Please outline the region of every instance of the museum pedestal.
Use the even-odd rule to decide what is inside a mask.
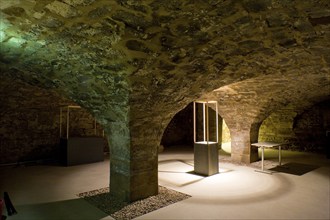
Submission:
[[[194,143],[194,172],[201,175],[208,176],[216,174],[219,172],[218,148],[217,143],[213,142],[205,143],[207,142],[198,142]]]
[[[70,166],[74,165],[90,163],[102,161],[104,160],[104,142],[103,138],[99,137],[71,137],[67,139],[61,138],[60,145],[60,159],[62,164],[66,166]]]
[[[194,173],[202,175],[207,176],[213,175],[219,172],[218,145],[219,136],[218,123],[218,108],[217,101],[195,101],[193,106],[194,130]]]
[[[69,166],[97,162],[104,160],[104,131],[101,137],[97,135],[97,124],[95,118],[94,120],[92,129],[94,130],[94,136],[70,136],[70,122],[71,114],[73,110],[81,109],[81,106],[69,105],[67,106],[60,106],[60,124],[59,128],[60,138],[60,161],[62,165]],[[65,129],[61,128],[65,125]]]

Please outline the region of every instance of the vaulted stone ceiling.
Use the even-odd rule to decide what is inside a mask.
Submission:
[[[329,5],[328,1],[207,1],[107,1],[85,0],[42,1],[29,0],[23,1],[1,1],[2,15],[1,35],[3,70],[5,62],[7,67],[20,69],[22,73],[15,76],[24,78],[31,83],[58,89],[87,108],[104,112],[105,106],[97,101],[99,95],[111,103],[125,102],[125,92],[130,92],[130,104],[148,101],[144,108],[137,104],[136,117],[143,118],[146,109],[160,115],[157,110],[168,113],[181,108],[189,102],[203,93],[228,84],[262,75],[283,75],[296,73],[297,78],[306,78],[310,74],[317,74],[327,81],[329,74]],[[274,90],[271,84],[264,88],[269,91]],[[250,90],[249,86],[241,90]],[[175,103],[174,110],[170,103]],[[119,117],[115,114],[109,118]],[[297,86],[303,87],[300,81]],[[96,105],[101,107],[96,110]]]
[[[126,173],[141,175],[149,179],[148,183],[154,186],[157,181],[156,168],[148,168],[157,164],[157,148],[163,132],[171,117],[193,100],[201,98],[218,100],[223,117],[230,120],[231,127],[244,127],[261,121],[271,112],[291,102],[299,108],[329,99],[330,69],[330,4],[328,0],[150,0],[141,1],[129,0],[1,0],[0,52],[1,75],[24,81],[30,84],[57,91],[90,111],[109,133],[110,146],[117,149],[111,152],[113,164],[111,175],[116,175],[122,178],[134,178]],[[126,182],[140,181],[139,178]],[[135,185],[143,187],[143,182]],[[113,183],[118,186],[124,182]],[[140,192],[137,188],[131,192]],[[154,190],[149,190],[149,194],[153,194]],[[144,197],[137,193],[136,197]]]
[[[330,99],[329,94],[329,77],[326,73],[322,74],[315,73],[309,74],[311,72],[301,75],[305,70],[297,70],[297,72],[282,74],[275,74],[257,77],[228,85],[215,90],[210,94],[204,95],[204,99],[219,100],[219,111],[226,121],[228,125],[234,127],[243,120],[248,125],[261,123],[266,118],[273,112],[282,108],[290,104],[294,106],[296,111],[298,114],[316,104],[325,100]]]

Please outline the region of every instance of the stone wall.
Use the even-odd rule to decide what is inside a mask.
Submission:
[[[81,108],[77,109],[78,108],[71,108],[69,112],[70,112],[69,119],[69,136],[72,137],[78,137],[99,136],[103,136],[103,132],[102,128],[95,120],[92,115],[85,110]],[[63,108],[62,119],[62,124],[61,122],[62,130],[62,137],[66,137],[66,130],[67,108]],[[57,112],[58,113],[54,115],[59,119],[59,113]],[[57,122],[57,128],[59,128],[59,122]]]
[[[273,113],[267,118],[265,119],[260,127],[259,132],[259,136],[258,140],[261,141],[287,142],[291,142],[294,141],[295,143],[295,134],[293,130],[293,126],[294,120],[297,115],[297,114],[293,106],[288,106],[283,109],[277,111]]]
[[[317,105],[305,111],[297,116],[294,121],[293,126],[293,130],[295,134],[296,140],[298,144],[298,150],[312,151],[321,152],[329,151],[330,146],[326,139],[326,131],[330,131],[330,100]]]
[[[107,131],[111,147],[111,191],[126,201],[130,201],[156,194],[158,188],[157,175],[157,148],[164,130],[174,115],[191,102],[219,88],[215,95],[222,110],[221,114],[232,132],[232,142],[236,141],[236,161],[250,162],[250,141],[255,138],[256,128],[271,112],[293,102],[298,106],[309,106],[329,95],[329,85],[330,13],[328,0],[293,1],[263,0],[244,0],[240,1],[214,0],[201,1],[155,0],[142,1],[120,0],[113,1],[95,0],[48,0],[44,1],[5,1],[1,4],[0,51],[1,73],[47,89],[55,89],[92,113]]]
[[[15,81],[9,83],[9,79],[1,77],[1,94],[0,99],[1,103],[0,114],[0,164],[21,162],[34,160],[49,159],[57,159],[58,155],[59,137],[59,126],[60,122],[59,117],[60,113],[59,108],[60,105],[75,105],[72,101],[68,100],[53,92],[44,90],[24,83]],[[91,136],[95,135],[94,123],[94,119],[85,109],[73,109],[70,115],[70,136]],[[102,129],[97,123],[97,135],[102,135]],[[65,130],[66,114],[63,117],[62,129]],[[107,143],[105,140],[105,150],[108,151]]]
[[[0,163],[8,163],[32,160],[49,158],[55,156],[57,147],[56,146],[59,142],[58,117],[57,111],[53,109],[26,109],[12,109],[8,112],[1,112],[1,116],[0,137],[1,135],[0,150],[1,154]]]
[[[228,127],[225,121],[226,120],[222,120],[222,143],[226,143],[231,141],[230,132]]]
[[[300,113],[298,113],[297,108],[292,105],[289,105],[284,108],[272,113],[269,117],[265,119],[260,127],[258,141],[269,141],[291,143],[283,147],[285,149],[303,151],[307,151],[323,153],[326,147],[330,147],[330,146],[326,146],[325,131],[330,129],[330,102],[328,101],[320,104],[316,105],[311,108]],[[193,147],[193,107],[191,103],[184,109],[174,116],[165,131],[162,138],[162,145],[169,147],[178,145],[189,146]],[[222,143],[231,142],[230,132],[224,120],[222,120],[221,139]]]
[[[292,150],[318,152],[323,153],[328,147],[326,141],[326,130],[330,130],[330,101],[325,101],[306,110],[301,113],[297,113],[297,110],[292,106],[288,106],[285,108],[271,114],[262,124],[259,131],[259,141],[271,141],[289,143],[291,143],[284,148]]]

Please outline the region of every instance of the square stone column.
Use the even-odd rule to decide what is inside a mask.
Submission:
[[[258,160],[258,148],[254,147],[251,146],[251,144],[250,131],[238,131],[234,130],[236,131],[231,131],[231,158],[235,161],[237,162],[250,163],[254,162]]]
[[[111,125],[111,134],[109,135],[110,155],[110,194],[117,198],[120,201],[129,203],[137,200],[146,198],[150,196],[158,194],[158,146],[155,141],[154,135],[150,134],[152,129],[136,129],[128,126],[127,123],[117,122],[113,122]],[[140,133],[134,133],[138,130]],[[134,137],[131,136],[133,131]]]

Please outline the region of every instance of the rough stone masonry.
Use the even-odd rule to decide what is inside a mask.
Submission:
[[[330,4],[328,0],[168,0],[110,0],[1,0],[0,51],[1,75],[47,89],[51,89],[75,102],[92,113],[107,132],[110,148],[110,191],[121,200],[132,201],[157,194],[158,187],[157,166],[157,151],[164,129],[174,115],[192,101],[201,98],[218,100],[221,115],[226,121],[231,133],[234,160],[248,163],[256,159],[256,151],[250,147],[251,141],[255,141],[260,123],[272,112],[290,103],[300,108],[306,108],[316,103],[329,99],[330,27]]]

